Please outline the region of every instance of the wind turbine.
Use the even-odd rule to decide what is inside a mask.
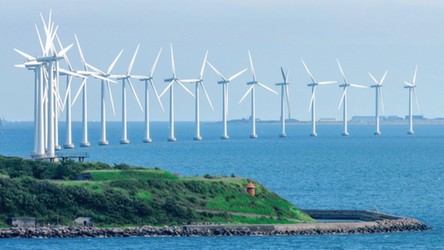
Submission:
[[[247,71],[247,68],[235,74],[228,78],[227,78],[220,73],[211,63],[207,61],[207,63],[213,70],[222,80],[217,82],[217,83],[222,85],[222,103],[223,111],[222,109],[223,130],[223,134],[220,139],[229,139],[228,133],[227,130],[227,125],[228,105],[228,84],[236,78],[238,77],[246,71]]]
[[[302,64],[303,64],[305,69],[310,77],[312,82],[306,85],[309,87],[311,87],[312,91],[312,93],[311,97],[308,111],[310,112],[311,110],[312,130],[310,136],[315,137],[317,136],[316,123],[316,90],[318,85],[322,85],[335,84],[338,82],[336,81],[325,81],[317,82],[314,78],[312,74],[303,60],[301,59]]]
[[[375,77],[370,73],[369,74],[375,84],[370,86],[371,88],[375,88],[375,116],[376,130],[374,134],[375,135],[381,135],[380,128],[380,119],[378,110],[379,104],[379,99],[380,97],[381,106],[384,114],[384,105],[382,91],[381,87],[383,86],[383,82],[388,72],[386,70],[383,76],[380,81],[377,81]]]
[[[182,82],[187,83],[194,83],[195,85],[195,117],[196,135],[193,140],[198,140],[198,141],[202,140],[201,134],[200,131],[200,91],[199,86],[201,87],[205,95],[212,110],[214,110],[214,109],[208,94],[203,83],[204,80],[203,77],[204,72],[207,60],[208,53],[208,49],[207,51],[204,58],[204,59],[199,76],[199,79],[182,80]]]
[[[87,92],[86,77],[82,82],[82,83],[74,99],[73,104],[76,100],[82,90],[83,95],[82,112],[82,141],[80,145],[82,147],[89,147],[90,145],[88,138],[87,111]],[[95,78],[103,80],[108,82],[109,81],[116,83],[116,82],[111,80],[107,78],[96,75],[96,73],[89,71],[88,67],[88,63],[87,63],[82,50],[78,39],[76,35],[77,34],[74,34],[77,45],[80,55],[82,64],[84,68],[84,71],[74,71],[77,73],[86,76],[91,76]]]
[[[256,117],[255,102],[256,104],[255,87],[256,85],[260,86],[265,89],[277,95],[278,93],[265,85],[257,81],[253,63],[252,60],[250,51],[248,51],[250,64],[250,67],[253,74],[253,80],[248,82],[247,81],[247,85],[251,85],[239,102],[240,103],[244,100],[249,93],[251,93],[251,112],[252,128],[252,132],[250,136],[250,138],[257,138],[256,127]]]
[[[150,84],[155,93],[157,99],[162,110],[163,111],[165,110],[164,109],[158,93],[153,81],[153,77],[156,66],[162,51],[162,47],[158,53],[154,63],[151,68],[150,73],[148,77],[142,78],[139,80],[145,82],[145,136],[143,140],[144,143],[151,143],[152,141],[150,134],[150,130],[149,101],[149,86]]]
[[[280,115],[281,121],[281,133],[279,136],[284,139],[287,135],[286,134],[286,127],[285,108],[285,101],[288,109],[288,117],[290,117],[290,110],[289,95],[289,91],[288,86],[290,83],[288,80],[289,75],[289,71],[286,72],[288,73],[284,73],[284,71],[282,67],[280,67],[283,79],[283,83],[278,83],[274,84],[277,86],[281,86],[281,98],[280,102],[281,106],[281,117]]]
[[[128,140],[127,131],[127,113],[126,92],[126,83],[128,83],[133,93],[141,111],[143,111],[142,105],[140,103],[139,99],[130,79],[131,78],[137,78],[139,79],[143,77],[141,76],[131,75],[131,71],[140,46],[140,44],[139,43],[130,62],[126,75],[119,75],[115,76],[116,79],[121,80],[122,80],[122,125],[123,131],[122,138],[120,141],[121,144],[129,144],[130,141]]]
[[[337,58],[337,63],[344,81],[345,82],[341,84],[338,86],[343,88],[343,92],[338,108],[339,110],[341,106],[343,103],[343,131],[342,135],[344,136],[348,136],[349,135],[348,130],[347,110],[347,91],[348,87],[367,88],[369,87],[355,84],[349,84],[344,73],[340,63],[338,59]]]
[[[416,92],[416,78],[418,66],[417,64],[414,73],[412,82],[410,83],[406,81],[404,81],[405,86],[403,87],[409,89],[409,129],[408,133],[409,135],[413,135],[414,134],[413,127],[413,117],[412,113],[413,109],[413,103],[412,105],[413,99],[413,95],[415,95],[416,104],[418,109],[418,111],[420,111],[419,104]]]
[[[87,67],[95,71],[97,75],[106,79],[101,79],[101,134],[98,145],[103,146],[110,144],[107,139],[106,126],[106,101],[105,103],[106,90],[108,90],[108,94],[110,101],[111,107],[114,115],[115,115],[115,111],[113,99],[109,83],[111,82],[118,83],[110,79],[112,77],[111,72],[124,50],[121,50],[105,72],[87,63],[86,62]]]
[[[174,132],[174,84],[176,83],[181,86],[184,90],[192,96],[195,97],[193,93],[184,86],[180,79],[178,79],[176,75],[173,47],[171,43],[170,46],[171,55],[172,71],[172,78],[165,79],[164,82],[169,82],[169,83],[165,89],[160,95],[161,98],[169,89],[170,93],[170,110],[169,119],[170,131],[170,135],[168,139],[169,142],[175,142],[176,140]]]

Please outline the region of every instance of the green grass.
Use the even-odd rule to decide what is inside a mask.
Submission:
[[[90,173],[92,180],[96,181],[115,180],[131,180],[138,179],[142,180],[165,179],[171,180],[178,179],[178,177],[167,171],[154,169],[146,169],[142,170],[101,170],[85,171],[85,173]]]
[[[136,198],[140,200],[151,202],[153,199],[153,198],[150,192],[143,190],[139,191],[135,194],[135,196]]]

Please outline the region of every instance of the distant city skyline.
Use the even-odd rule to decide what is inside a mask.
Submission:
[[[3,3],[0,12],[0,25],[4,35],[0,42],[0,72],[2,79],[0,86],[0,117],[13,121],[31,121],[33,117],[33,72],[13,67],[25,61],[12,48],[18,48],[32,55],[40,54],[34,23],[41,24],[40,11],[46,17],[52,8],[55,23],[59,25],[59,36],[64,44],[75,43],[74,32],[78,35],[88,62],[101,68],[108,66],[120,50],[124,51],[114,70],[115,74],[124,74],[135,47],[140,42],[141,47],[133,69],[134,74],[147,75],[160,47],[165,48],[153,79],[160,93],[167,85],[162,80],[170,76],[171,68],[168,49],[170,42],[174,46],[178,78],[194,78],[200,68],[205,51],[209,49],[208,60],[229,75],[249,66],[248,49],[253,54],[256,76],[267,85],[277,91],[276,83],[281,82],[280,66],[290,70],[289,87],[292,118],[306,121],[310,119],[309,106],[311,90],[307,85],[310,79],[300,61],[302,57],[318,81],[331,80],[342,82],[341,75],[336,63],[338,57],[350,82],[369,86],[373,82],[366,72],[370,72],[378,79],[388,70],[387,78],[383,87],[385,114],[403,117],[408,114],[408,91],[403,88],[403,82],[412,80],[415,67],[418,63],[417,90],[421,113],[414,107],[414,115],[423,115],[428,118],[444,117],[444,50],[444,35],[439,32],[444,19],[442,15],[444,4],[439,1],[353,1],[349,0],[333,1],[222,1],[131,1],[111,3],[102,0],[92,2],[83,0],[72,2],[19,0]],[[338,84],[319,89],[317,93],[317,117],[341,120],[342,113],[337,107],[341,97],[341,89]],[[253,73],[249,70],[230,84],[230,97],[229,119],[249,118],[250,106],[248,102],[238,103],[247,88],[246,82],[251,80]],[[214,106],[214,111],[207,105],[201,106],[201,121],[221,121],[221,86],[217,84],[218,77],[207,67],[204,76],[206,87]],[[370,89],[351,89],[349,99],[349,117],[374,115],[374,91]],[[280,116],[280,97],[257,92],[257,117],[263,120],[278,120]],[[194,121],[194,99],[185,93],[176,92],[176,120],[181,121]],[[88,97],[89,121],[100,121],[100,80],[90,79]],[[116,108],[116,116],[109,110],[108,121],[120,121],[120,84],[111,84]],[[134,100],[128,99],[128,121],[143,121],[144,115]],[[158,104],[152,99],[150,112],[152,121],[168,121],[168,112],[162,112]],[[77,47],[67,53],[74,68],[81,69],[81,64]],[[73,120],[81,121],[81,102],[73,105]],[[144,84],[133,82],[139,97],[143,96]],[[167,111],[169,98],[166,94],[161,100]],[[75,93],[81,83],[79,79],[72,84]]]

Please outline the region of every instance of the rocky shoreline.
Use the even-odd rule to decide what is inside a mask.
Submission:
[[[14,228],[0,229],[0,238],[95,238],[118,237],[148,237],[171,236],[243,236],[262,235],[266,236],[275,235],[311,235],[344,234],[363,234],[382,233],[405,232],[430,230],[431,228],[416,219],[404,218],[395,220],[382,220],[367,222],[337,222],[319,223],[280,225],[198,225],[170,226],[158,227],[146,226],[135,228],[108,228],[86,227],[62,227]]]

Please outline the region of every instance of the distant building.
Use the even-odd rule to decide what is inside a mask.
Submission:
[[[426,120],[426,118],[422,115],[413,115],[412,118],[414,120]],[[409,120],[409,116],[407,114],[405,117],[405,120]]]
[[[374,123],[375,121],[375,116],[353,116],[351,120],[349,121],[352,123],[365,123],[363,124]],[[383,118],[381,115],[380,117],[381,121]]]
[[[74,220],[73,225],[74,223],[74,226],[86,227],[90,227],[93,226],[92,219],[89,217],[78,217],[78,218]]]
[[[14,217],[10,218],[10,225],[14,227],[18,227],[27,228],[34,227],[36,226],[36,222],[34,217]]]
[[[384,117],[384,120],[387,121],[398,121],[403,120],[403,118],[395,115],[391,115]]]
[[[334,118],[321,118],[317,121],[322,122],[334,122],[337,120]]]

